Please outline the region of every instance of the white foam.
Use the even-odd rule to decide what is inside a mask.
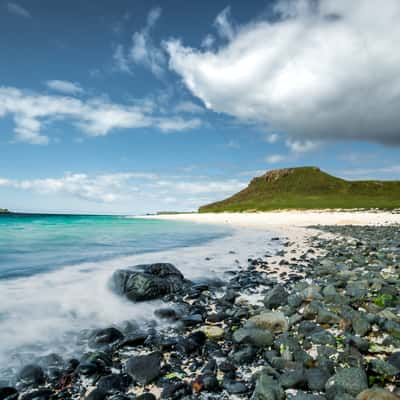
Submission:
[[[103,327],[126,320],[135,320],[139,323],[152,318],[154,309],[160,306],[160,301],[134,304],[112,293],[108,288],[107,282],[114,270],[141,263],[170,262],[177,266],[188,279],[222,277],[225,270],[237,269],[239,265],[246,266],[248,257],[257,257],[270,250],[273,243],[269,240],[273,233],[243,229],[233,232],[231,236],[212,241],[204,245],[124,257],[102,262],[88,263],[66,267],[56,271],[27,278],[0,281],[0,369],[10,364],[10,352],[18,348],[21,355],[21,347],[37,345],[36,350],[28,349],[35,355],[47,354],[53,351],[65,356],[70,356],[78,349],[69,334],[87,328]]]

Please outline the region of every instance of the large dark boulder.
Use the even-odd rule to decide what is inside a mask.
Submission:
[[[188,283],[184,278],[181,272],[171,264],[167,263],[157,263],[155,264],[148,264],[135,266],[130,269],[122,269],[114,272],[111,279],[111,286],[112,290],[119,294],[124,295],[130,300],[135,302],[155,299],[160,298],[168,294],[176,293],[182,291],[184,287],[187,287]]]

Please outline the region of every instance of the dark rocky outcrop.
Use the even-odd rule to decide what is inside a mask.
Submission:
[[[169,294],[181,292],[184,288],[189,286],[189,282],[185,280],[181,272],[171,264],[167,263],[159,263],[155,264],[137,265],[131,269],[123,269],[115,271],[111,279],[110,285],[113,291],[119,294],[124,295],[130,300],[136,302],[157,299]]]

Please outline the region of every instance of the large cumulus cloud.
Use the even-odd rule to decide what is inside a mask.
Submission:
[[[228,42],[217,48],[204,50],[185,46],[178,40],[168,40],[165,45],[170,58],[169,67],[180,75],[186,87],[212,110],[228,114],[243,120],[255,121],[285,133],[294,140],[327,140],[338,139],[363,140],[391,144],[400,144],[400,0],[395,0],[299,0],[295,1],[279,1],[274,8],[275,17],[268,20],[261,20],[237,28]]]

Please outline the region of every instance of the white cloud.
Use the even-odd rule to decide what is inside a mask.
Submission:
[[[165,61],[166,63],[165,56],[162,50],[154,44],[151,35],[152,29],[161,15],[161,8],[152,8],[148,15],[146,26],[140,31],[134,33],[132,37],[132,44],[129,55],[132,63],[143,65],[151,70],[154,75],[158,77],[162,77]]]
[[[210,34],[209,34],[205,36],[201,43],[201,46],[207,49],[211,48],[213,46],[215,42],[215,37]]]
[[[303,140],[305,141],[297,140],[293,140],[289,139],[285,141],[286,146],[290,149],[292,153],[304,153],[313,151],[317,149],[321,146],[321,143],[309,140]]]
[[[15,15],[20,16],[26,18],[31,18],[31,15],[29,11],[25,8],[19,4],[15,2],[8,2],[7,5],[7,10],[11,13]]]
[[[394,165],[390,165],[382,167],[368,168],[353,168],[349,170],[342,170],[337,172],[338,175],[343,177],[346,179],[361,179],[365,180],[372,179],[382,179],[399,180],[400,172],[400,165],[396,164]]]
[[[146,103],[134,105],[124,105],[97,98],[90,98],[84,101],[73,97],[53,95],[42,95],[9,87],[0,87],[0,118],[10,114],[13,118],[15,125],[14,129],[16,140],[33,144],[48,144],[49,138],[42,133],[43,126],[57,119],[67,119],[89,136],[104,136],[116,129],[133,129],[151,127],[159,129],[165,132],[189,130],[199,127],[202,122],[198,119],[183,119],[183,117],[154,115],[154,111],[148,108]]]
[[[265,156],[265,161],[270,164],[274,164],[283,162],[288,160],[289,158],[288,156],[280,154],[273,154],[266,157]]]
[[[229,6],[228,6],[219,13],[216,18],[214,24],[216,27],[218,32],[221,37],[228,40],[232,40],[234,37],[234,33],[235,35],[233,24],[231,20],[231,14],[230,16],[231,11]]]
[[[209,201],[218,199],[224,196],[232,194],[245,187],[246,183],[235,179],[213,180],[208,178],[183,175],[172,176],[136,171],[130,172],[120,172],[107,174],[91,175],[83,173],[69,173],[57,178],[45,178],[26,180],[16,180],[4,178],[0,178],[0,187],[37,193],[44,196],[59,195],[97,203],[119,204],[133,202],[138,200],[142,201],[142,206],[146,206],[147,202],[156,200],[158,207],[163,207],[162,202],[179,204],[186,207],[191,204],[197,208],[204,200]]]
[[[84,91],[81,86],[77,83],[63,80],[50,80],[46,82],[46,84],[52,90],[66,94],[74,95],[83,93]]]
[[[175,112],[190,113],[197,114],[202,113],[205,111],[204,108],[190,101],[185,101],[178,103],[175,108]]]
[[[159,120],[158,125],[159,129],[164,132],[181,131],[195,129],[201,126],[201,119],[196,118],[189,120],[182,119],[181,117],[174,117],[166,119],[164,118]]]
[[[130,73],[131,71],[129,63],[129,61],[126,56],[125,53],[124,47],[120,44],[119,44],[115,46],[115,47],[113,55],[114,66],[116,70],[127,73]]]
[[[288,134],[291,139],[297,141],[316,141],[338,139],[360,140],[400,144],[400,75],[397,70],[400,63],[400,53],[397,49],[400,41],[400,2],[396,0],[355,0],[321,0],[317,2],[310,0],[294,0],[290,1],[279,1],[275,9],[276,19],[253,22],[237,28],[233,33],[227,27],[223,34],[230,39],[228,43],[214,51],[186,47],[178,40],[167,40],[165,47],[170,57],[168,66],[180,75],[187,88],[210,109],[231,115],[245,121],[257,122]],[[229,27],[228,10],[218,16],[220,32],[223,26]]]
[[[279,135],[275,133],[274,134],[270,134],[266,139],[268,143],[272,144],[276,143],[279,139]]]

